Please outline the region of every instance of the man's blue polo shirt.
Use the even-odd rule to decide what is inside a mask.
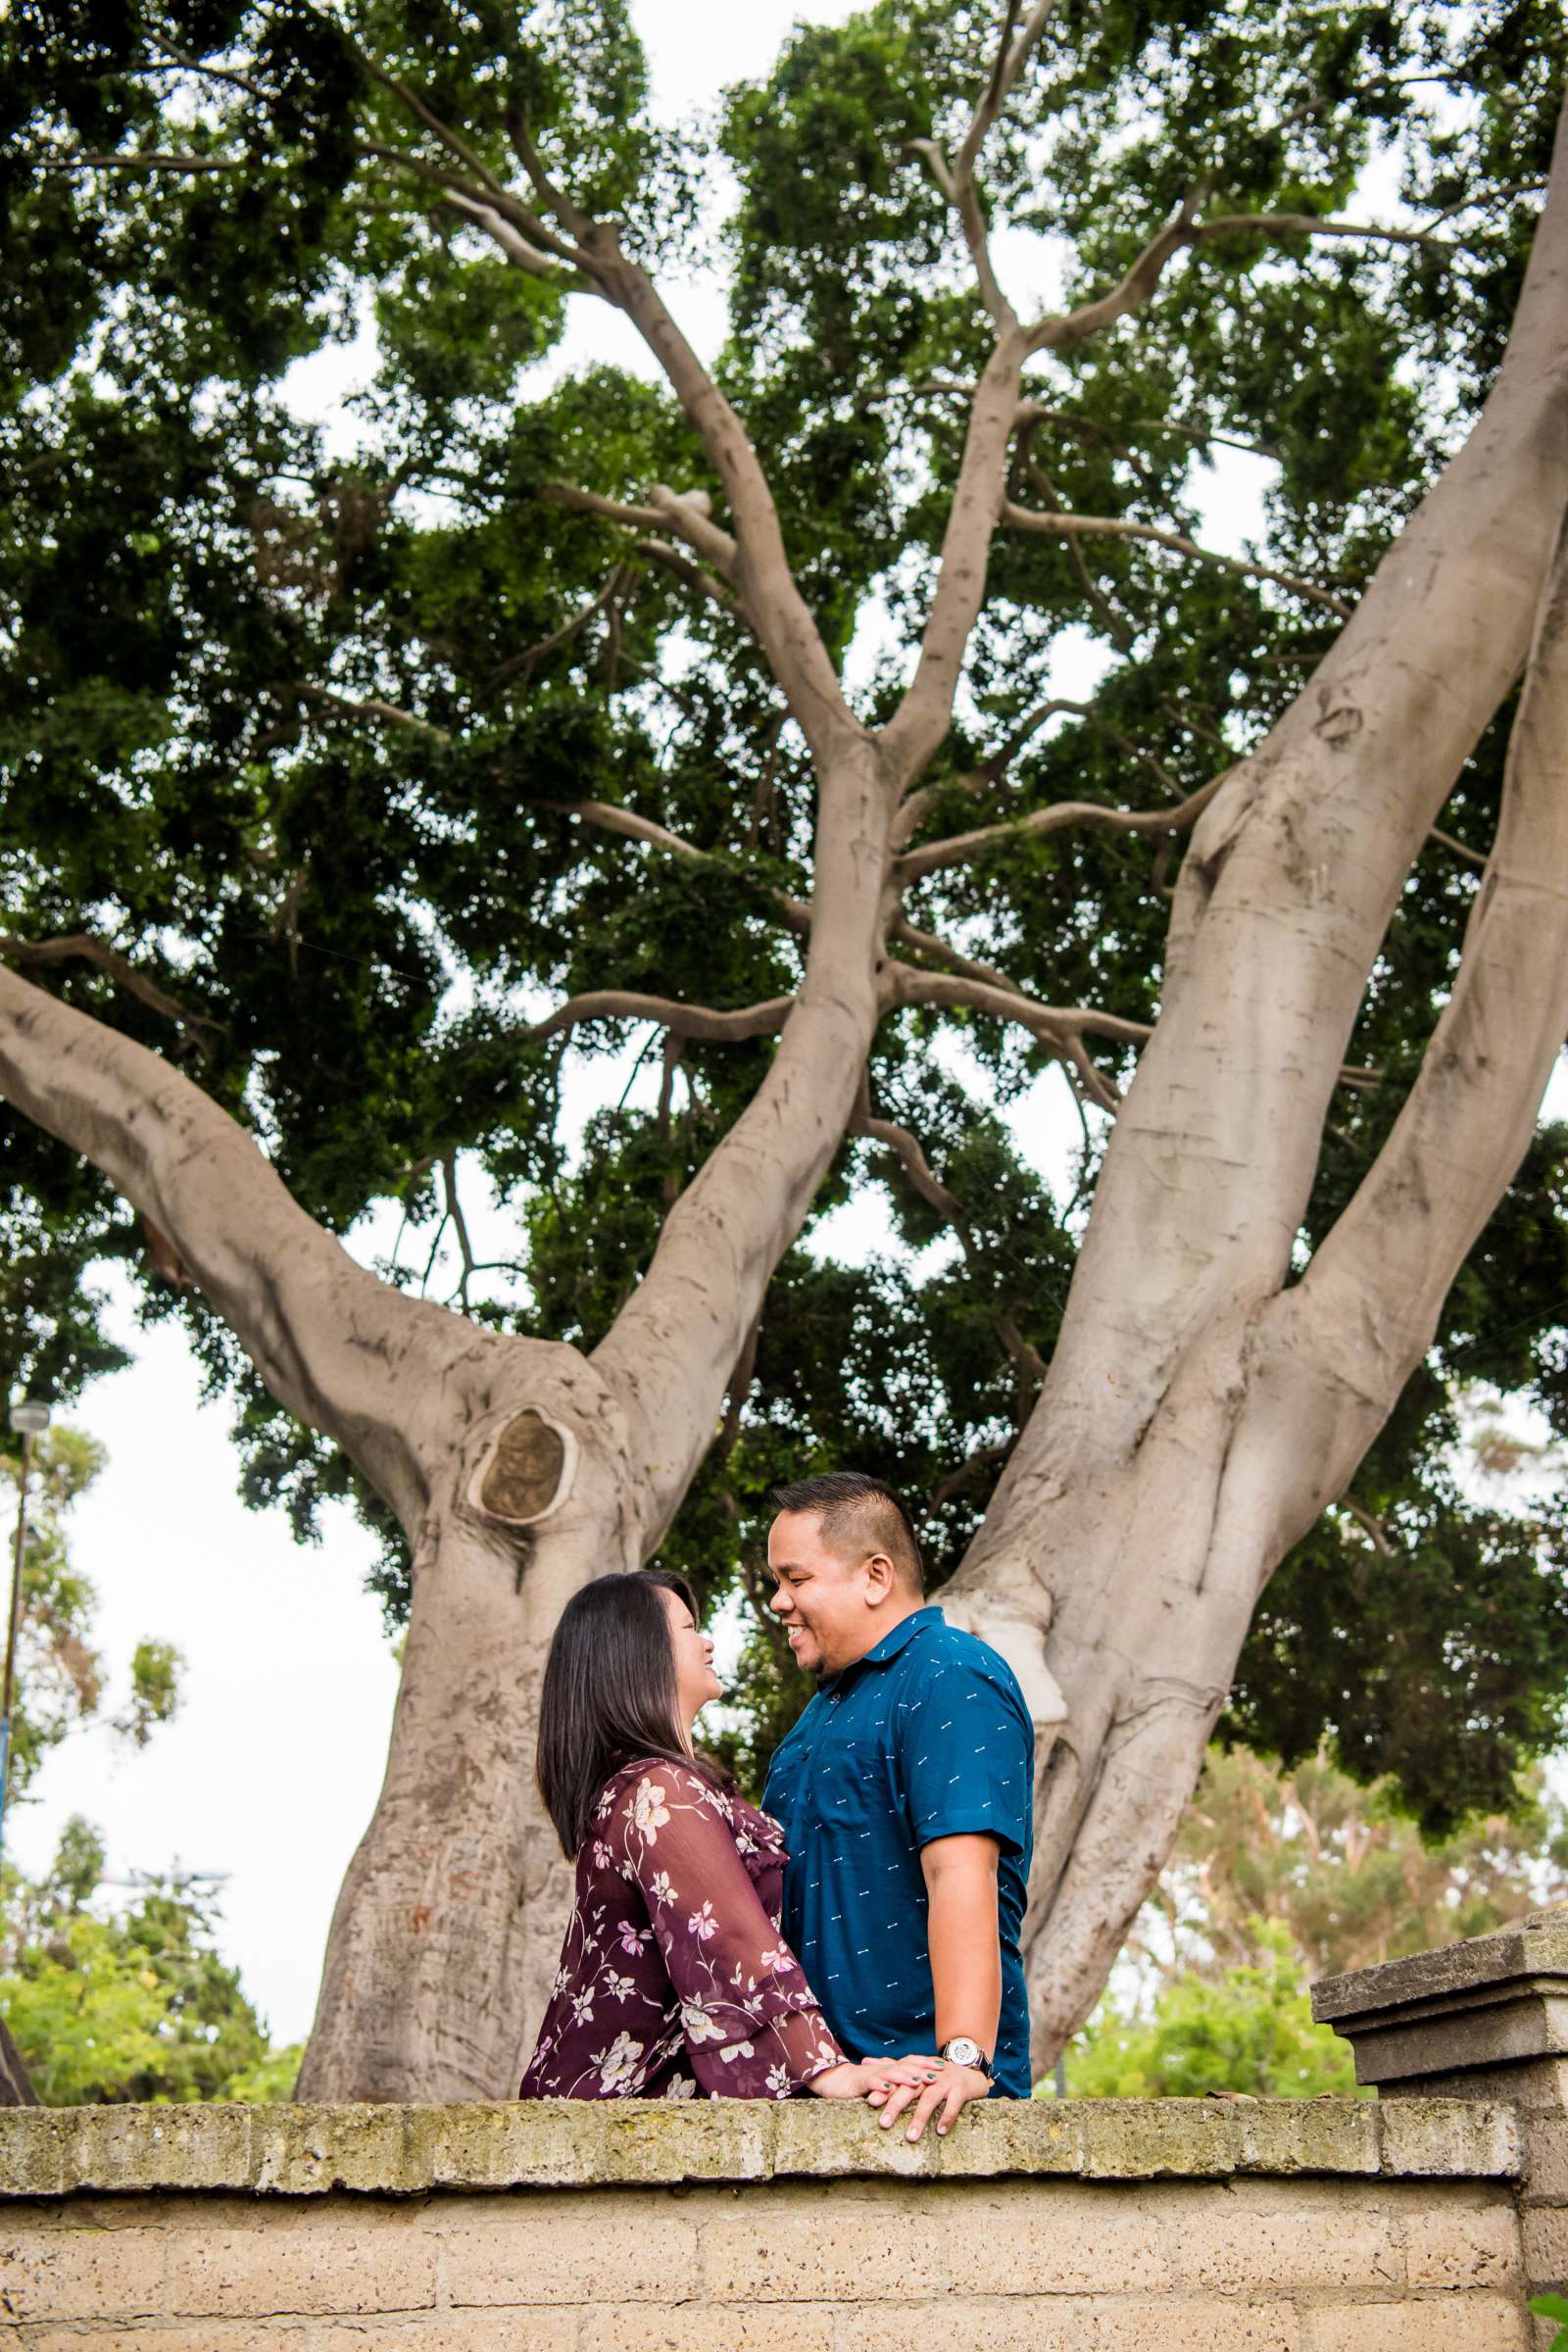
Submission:
[[[1032,1840],[1033,1726],[1019,1687],[1004,1659],[989,1645],[953,1627],[933,1605],[906,1617],[868,1653],[823,1685],[773,1756],[763,1803],[784,1829],[789,1851],[782,1927],[836,2035],[855,2056],[895,2055],[935,2049],[934,1996],[928,1945],[928,1901],[919,1856],[922,1845],[950,1835],[985,1833],[998,1838],[1003,1993],[994,2070],[999,2092],[1027,2098],[1031,2088],[1026,1989],[1019,1943]]]

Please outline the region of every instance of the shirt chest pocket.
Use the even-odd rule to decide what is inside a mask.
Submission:
[[[875,1727],[834,1724],[815,1746],[805,1780],[803,1802],[805,1816],[812,1828],[834,1839],[863,1840],[888,1834],[901,1812],[889,1749]]]

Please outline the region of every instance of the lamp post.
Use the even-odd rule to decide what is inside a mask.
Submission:
[[[11,1599],[0,1700],[0,1853],[3,1853],[4,1825],[10,1767],[17,1652],[23,1609],[23,1572],[26,1523],[27,1487],[34,1440],[50,1426],[49,1405],[22,1398],[10,1410],[10,1426],[22,1438],[22,1458],[14,1550]]]

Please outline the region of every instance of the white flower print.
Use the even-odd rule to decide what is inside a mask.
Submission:
[[[717,1924],[713,1916],[713,1908],[710,1900],[704,1900],[700,1911],[688,1918],[688,1932],[702,1941],[710,1940],[716,1932]]]
[[[593,2019],[594,1985],[573,1988],[569,1997],[575,2023],[589,2022]]]
[[[776,1948],[765,1949],[759,1955],[761,1967],[781,1974],[796,1970],[798,1965],[787,1947],[781,1946]]]
[[[635,1828],[648,1843],[657,1842],[657,1832],[670,1820],[670,1813],[664,1801],[667,1790],[661,1785],[645,1777],[638,1785],[633,1803],[633,1821]]]
[[[612,1970],[606,1972],[603,1983],[607,1997],[619,2002],[633,1997],[636,1990],[635,1979],[627,1975],[618,1975]]]
[[[603,1820],[612,1809],[615,1796],[614,1784],[610,1782],[601,1792],[596,1804],[595,1819]]]
[[[617,1925],[615,1933],[621,1951],[629,1957],[637,1957],[643,1945],[652,1939],[652,1931],[647,1929],[639,1930],[632,1922],[622,1919]]]
[[[678,2074],[672,2077],[665,2093],[668,2098],[686,2100],[692,2099],[696,2093],[696,2082],[690,2079]]]
[[[682,2004],[682,2022],[688,2041],[698,2045],[707,2040],[722,2040],[724,2027],[698,2003],[688,2001]]]
[[[660,1907],[667,1907],[674,1902],[674,1892],[668,1873],[664,1871],[660,1871],[654,1875],[651,1885],[651,1891],[655,1904]]]
[[[599,2069],[602,2086],[605,2092],[612,2095],[629,2087],[640,2073],[638,2062],[643,2054],[643,2044],[622,2032],[607,2051],[595,2054],[593,2064]]]
[[[791,2091],[791,2079],[787,2067],[780,2062],[769,2069],[766,2079],[766,2085],[768,2094],[778,2099],[788,2098]]]
[[[722,2063],[729,2064],[742,2057],[749,2058],[755,2054],[753,2043],[748,2040],[725,2047],[719,2054]]]
[[[612,1852],[602,1839],[595,1841],[593,1851],[596,1867],[603,1871],[612,1867],[613,1859]]]

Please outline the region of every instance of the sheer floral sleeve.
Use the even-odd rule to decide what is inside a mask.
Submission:
[[[693,1771],[652,1760],[607,1789],[609,1816],[603,1837],[642,1894],[676,1996],[691,2063],[703,2090],[722,2095],[785,2097],[844,2059],[794,1955],[768,1919],[735,1844],[729,1799]]]

